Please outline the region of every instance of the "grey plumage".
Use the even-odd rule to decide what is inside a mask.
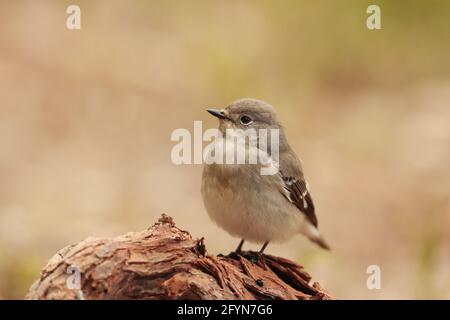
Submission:
[[[205,165],[202,180],[202,196],[209,215],[217,224],[233,235],[252,241],[257,242],[280,241],[287,240],[298,232],[306,235],[309,239],[325,249],[330,249],[318,230],[318,223],[312,198],[302,168],[300,161],[289,145],[282,126],[277,117],[275,109],[270,105],[262,101],[254,99],[242,99],[231,104],[223,110],[207,110],[219,119],[219,129],[224,135],[226,129],[279,129],[279,172],[274,175],[261,175],[258,165],[241,164],[237,165],[215,164]]]

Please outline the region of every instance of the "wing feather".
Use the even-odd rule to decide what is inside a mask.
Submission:
[[[308,219],[315,227],[318,227],[318,223],[317,218],[315,214],[315,209],[314,204],[312,198],[308,189],[308,184],[304,178],[297,179],[291,176],[286,177],[281,173],[282,178],[284,183],[284,188],[287,192],[288,196],[287,199],[297,207]]]

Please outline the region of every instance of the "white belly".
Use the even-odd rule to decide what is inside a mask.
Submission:
[[[210,217],[221,227],[232,235],[251,241],[260,243],[266,241],[283,241],[302,231],[307,223],[303,214],[282,195],[276,187],[276,179],[280,179],[279,175],[271,176],[261,176],[258,168],[254,164],[252,170],[243,171],[241,167],[234,165],[205,165],[202,183],[202,195],[206,209]]]

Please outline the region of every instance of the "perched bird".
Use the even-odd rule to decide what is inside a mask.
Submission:
[[[232,103],[224,109],[207,109],[208,112],[219,119],[219,131],[226,142],[226,130],[231,129],[242,129],[235,131],[244,132],[249,129],[253,129],[258,132],[262,129],[278,129],[279,135],[278,169],[274,175],[262,175],[260,170],[261,164],[242,164],[208,163],[204,165],[202,180],[201,191],[205,207],[210,217],[222,228],[232,235],[242,239],[235,252],[241,252],[245,240],[258,243],[263,243],[260,253],[264,251],[270,241],[279,242],[287,240],[296,234],[301,233],[324,249],[330,249],[319,232],[315,209],[303,172],[300,161],[287,142],[282,126],[277,117],[274,107],[265,102],[254,99],[242,99]],[[259,140],[256,145],[246,142],[245,148],[260,148]],[[270,157],[270,147],[263,151]],[[230,151],[225,146],[224,155]]]

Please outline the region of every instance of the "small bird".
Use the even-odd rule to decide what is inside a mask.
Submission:
[[[250,164],[205,163],[203,170],[201,191],[205,207],[210,217],[222,228],[232,235],[242,239],[235,252],[240,253],[245,240],[257,243],[264,243],[259,253],[262,254],[270,241],[279,242],[286,241],[296,234],[301,233],[324,249],[330,249],[318,229],[318,223],[315,212],[315,208],[305,179],[300,161],[287,142],[283,128],[277,117],[274,107],[264,101],[246,98],[234,102],[224,109],[207,109],[208,112],[219,119],[219,131],[226,140],[226,129],[238,129],[242,132],[249,129],[253,129],[257,131],[261,129],[279,129],[279,151],[278,170],[274,175],[262,175],[260,171],[260,165]],[[260,144],[251,144],[247,142],[245,148],[260,148]],[[224,155],[229,152],[225,146]]]

